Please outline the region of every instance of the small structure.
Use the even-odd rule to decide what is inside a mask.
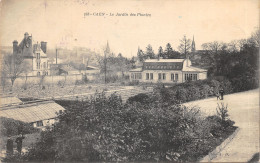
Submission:
[[[92,66],[87,66],[85,71],[86,75],[89,75],[100,74],[100,69],[96,67]]]
[[[191,66],[191,61],[188,59],[165,59],[160,58],[156,59],[151,59],[145,60],[142,67],[130,70],[130,81],[135,81],[151,83],[161,82],[164,83],[182,83],[188,80],[192,80],[193,81],[198,80],[202,80],[207,79],[207,70]]]
[[[80,74],[79,70],[76,69],[71,66],[72,65],[66,64],[51,64],[50,67],[50,74],[53,75],[75,75]]]
[[[32,124],[35,127],[44,129],[46,126],[50,126],[56,122],[55,117],[56,119],[57,115],[65,110],[63,107],[53,101],[35,101],[37,102],[19,103],[12,104],[10,103],[5,105],[1,105],[0,110],[0,117],[4,117],[13,119]],[[1,97],[1,101],[5,98]]]

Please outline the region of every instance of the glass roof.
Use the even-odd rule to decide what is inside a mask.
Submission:
[[[51,119],[57,117],[57,114],[55,113],[59,113],[60,110],[65,110],[63,107],[53,101],[43,101],[45,102],[40,102],[29,104],[20,105],[4,107],[0,109],[0,116],[17,120],[30,123],[30,122],[34,122],[42,120]]]

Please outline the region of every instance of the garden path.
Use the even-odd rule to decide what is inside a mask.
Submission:
[[[238,126],[240,129],[235,137],[217,156],[217,157],[211,160],[213,162],[246,162],[250,160],[255,153],[259,152],[259,89],[254,89],[256,90],[252,90],[244,92],[227,95],[225,95],[223,101],[218,100],[215,98],[211,98],[185,103],[186,106],[199,106],[202,112],[206,113],[208,115],[212,115],[216,113],[217,104],[223,102],[225,105],[228,104],[228,111],[231,120],[235,121],[235,126]],[[202,160],[202,162],[206,162],[209,160]]]

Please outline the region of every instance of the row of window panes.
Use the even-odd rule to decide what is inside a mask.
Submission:
[[[37,121],[36,124],[37,127],[39,127],[43,126],[43,121]]]
[[[178,74],[173,74],[172,72],[171,76],[171,80],[174,81],[178,81]]]
[[[37,62],[37,69],[40,69],[40,62]]]
[[[45,61],[43,64],[43,68],[46,69],[44,68],[48,68],[48,63],[47,65]],[[37,62],[37,69],[40,69],[40,62]]]
[[[185,81],[188,80],[198,80],[197,75],[198,74],[185,74]]]
[[[142,79],[142,74],[140,73],[132,73],[131,76],[132,79]]]
[[[158,80],[166,80],[166,74],[164,73],[158,73]],[[153,73],[146,73],[146,80],[153,80]],[[171,80],[173,81],[174,80],[178,80],[178,74],[175,74],[175,77],[174,74],[171,74]]]
[[[40,53],[36,53],[36,58],[39,59],[40,59]]]
[[[43,72],[43,75],[48,75],[48,71],[44,71],[46,72]],[[37,76],[40,76],[42,74],[39,72],[37,72]]]
[[[150,80],[148,79],[153,80],[153,73],[148,74],[150,73],[146,73],[146,80]]]
[[[146,69],[155,69],[153,68],[162,69],[167,69],[167,67],[170,69],[176,68],[180,68],[178,67],[180,66],[176,65],[175,66],[145,66]]]

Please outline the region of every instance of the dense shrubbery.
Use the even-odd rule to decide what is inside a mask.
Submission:
[[[59,116],[59,123],[55,124],[54,128],[43,132],[40,140],[23,157],[24,160],[31,161],[54,161],[52,160],[67,161],[193,161],[206,154],[222,141],[215,141],[225,132],[220,119],[217,115],[215,119],[203,118],[197,108],[189,108],[179,105],[173,105],[163,102],[164,98],[156,93],[148,97],[145,95],[140,95],[151,102],[139,101],[139,98],[133,98],[123,105],[121,98],[114,94],[107,98],[103,94],[97,95],[91,99],[83,102],[79,101],[68,101],[60,102],[60,104],[66,106],[66,111]],[[222,127],[220,134],[213,133]]]
[[[0,135],[3,136],[12,136],[20,134],[20,132],[24,132],[22,133],[27,134],[33,133],[38,131],[40,130],[33,127],[33,126],[27,123],[26,123],[16,120],[3,117],[0,117],[0,122],[1,126],[0,127]]]
[[[231,93],[233,89],[233,88],[228,80],[224,79],[220,81],[213,79],[206,79],[208,80],[203,80],[187,82],[183,83],[167,88],[163,87],[160,84],[155,90],[155,94],[157,94],[157,96],[161,96],[163,97],[162,102],[172,104],[181,103],[195,100],[202,99],[206,98],[210,96],[213,96],[219,91],[220,87],[223,88],[225,93]]]

